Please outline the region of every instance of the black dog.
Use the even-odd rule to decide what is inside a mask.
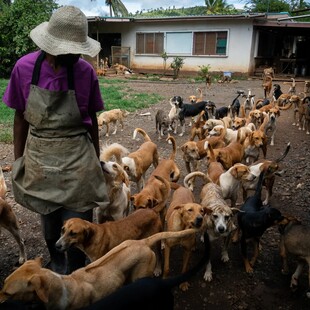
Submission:
[[[276,101],[283,93],[281,90],[281,86],[278,84],[274,84],[273,95],[273,96],[275,99]]]
[[[215,118],[217,119],[221,119],[227,116],[229,111],[229,108],[227,107],[219,107],[221,108],[217,108],[215,112]]]
[[[245,267],[247,273],[253,273],[253,267],[258,256],[259,252],[259,246],[260,238],[267,229],[272,226],[280,222],[283,218],[280,211],[274,208],[268,207],[263,207],[261,196],[262,187],[264,176],[264,172],[262,172],[259,177],[259,181],[254,195],[248,198],[240,209],[237,217],[238,221],[238,229],[241,230],[241,251]],[[248,260],[247,255],[247,241],[251,240],[254,244],[254,253],[251,261]]]
[[[239,117],[240,107],[240,102],[238,98],[242,95],[244,95],[244,91],[240,90],[237,91],[237,96],[234,98],[230,107],[233,119],[235,116]]]
[[[174,310],[174,296],[172,292],[172,289],[182,283],[189,280],[193,276],[206,264],[210,257],[210,243],[208,234],[204,233],[204,245],[205,251],[203,256],[196,266],[195,266],[190,270],[182,274],[175,277],[165,279],[148,277],[137,280],[133,283],[127,285],[101,300],[83,309],[88,310],[110,309],[117,310],[129,309],[142,310],[156,310],[160,309],[167,310]]]
[[[188,117],[193,117],[197,116],[200,112],[208,110],[206,108],[208,104],[208,101],[202,101],[190,104],[183,103],[183,100],[182,103],[178,106],[180,107],[179,118],[182,127],[182,131],[180,135],[181,136],[183,136],[185,132],[185,118]]]

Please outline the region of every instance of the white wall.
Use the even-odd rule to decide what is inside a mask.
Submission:
[[[161,56],[147,55],[137,55],[135,50],[136,46],[136,32],[156,32],[179,31],[219,31],[228,30],[227,56],[212,56],[168,55],[167,64],[167,69],[175,56],[181,56],[184,60],[184,64],[181,71],[199,71],[199,66],[206,65],[211,65],[211,71],[224,71],[248,73],[251,68],[253,53],[252,44],[253,28],[251,19],[234,19],[236,20],[198,21],[160,22],[149,22],[105,23],[99,28],[99,31],[112,33],[113,32],[121,33],[122,41],[122,46],[131,47],[131,59],[130,63],[132,68],[149,69],[154,69],[163,70],[163,60]],[[183,43],[192,45],[192,42],[185,42]]]

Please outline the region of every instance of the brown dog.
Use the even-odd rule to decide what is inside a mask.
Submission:
[[[102,112],[98,117],[98,124],[99,128],[103,128],[104,124],[106,127],[106,136],[109,136],[110,124],[112,123],[114,126],[114,132],[113,130],[112,134],[116,134],[117,132],[117,123],[118,121],[121,126],[121,131],[123,131],[124,127],[124,119],[129,113],[128,111],[119,109],[113,109],[113,110]]]
[[[138,193],[131,196],[132,205],[135,210],[139,209],[150,208],[154,208],[161,216],[162,221],[164,221],[166,210],[166,204],[169,197],[171,188],[170,183],[166,178],[158,175],[151,175],[147,181],[144,188]]]
[[[121,64],[115,63],[113,66],[114,70],[115,68],[115,73],[118,74],[120,73],[125,74],[131,74],[133,73],[132,70],[125,66]]]
[[[198,139],[199,140],[203,140],[205,137],[206,129],[204,128],[205,122],[202,118],[205,113],[205,111],[202,111],[198,116],[196,120],[193,123],[190,132],[190,141],[194,141],[194,140],[197,135]]]
[[[199,88],[197,88],[197,90],[199,93],[199,97],[195,95],[190,95],[189,98],[190,103],[194,103],[203,101],[203,97],[202,90]]]
[[[203,219],[205,212],[201,205],[194,202],[194,196],[190,189],[183,187],[184,186],[173,184],[177,187],[172,196],[172,199],[165,218],[166,226],[166,231],[181,231],[190,228],[200,228],[203,223]],[[183,246],[183,260],[182,273],[185,273],[188,269],[189,260],[196,243],[196,235],[191,235],[181,239],[168,239],[165,241],[164,252],[164,270],[163,277],[166,278],[169,273],[169,265],[171,248],[177,245]],[[189,286],[189,282],[184,282],[179,286],[181,290],[186,291]]]
[[[16,216],[12,208],[9,203],[5,200],[5,196],[7,191],[7,188],[2,169],[0,166],[0,227],[4,228],[12,234],[17,243],[19,247],[19,264],[23,264],[27,259],[24,242],[22,238],[21,238],[19,226]]]
[[[145,238],[162,231],[162,224],[158,213],[151,209],[141,209],[132,213],[123,219],[115,221],[111,221],[100,224],[91,223],[91,222],[77,218],[73,218],[66,221],[63,226],[60,239],[56,242],[56,248],[60,251],[66,251],[73,246],[78,248],[86,254],[92,262],[101,257],[117,245],[126,240],[136,240]],[[158,263],[154,274],[159,275],[161,271],[160,261],[160,254],[158,257]]]
[[[133,135],[133,139],[135,139],[138,132],[144,137],[144,142],[137,151],[131,153],[127,156],[122,158],[123,167],[128,174],[131,181],[137,182],[137,187],[139,191],[144,187],[145,179],[145,173],[152,163],[155,168],[156,168],[158,164],[159,157],[158,156],[157,145],[151,141],[151,139],[144,130],[140,128],[136,128]]]
[[[279,230],[281,235],[280,246],[280,255],[282,258],[283,265],[282,270],[282,274],[288,274],[289,270],[288,261],[287,255],[290,254],[294,255],[298,260],[297,268],[291,278],[290,288],[294,291],[298,288],[298,279],[301,274],[303,270],[304,265],[308,264],[308,289],[306,294],[309,299],[310,297],[310,241],[309,237],[310,233],[310,226],[303,224],[298,220],[291,216],[284,216],[284,219],[279,224]]]
[[[207,215],[205,216],[205,220],[204,227],[208,232],[209,237],[211,242],[222,237],[224,238],[224,245],[222,249],[222,262],[229,262],[228,250],[228,246],[230,241],[231,234],[236,228],[233,222],[233,218],[236,213],[240,209],[232,208],[228,205],[223,196],[221,187],[218,185],[213,183],[209,177],[203,173],[199,172],[195,172],[199,177],[203,177],[205,184],[202,189],[200,195],[200,201],[201,205],[206,211]],[[212,269],[211,262],[209,259],[204,276],[205,280],[210,282],[212,279]],[[190,174],[185,177],[184,182],[185,187],[189,186],[188,185],[188,179]]]
[[[264,98],[266,98],[270,96],[270,94],[272,87],[272,77],[269,75],[267,75],[264,79],[262,86],[264,91]]]
[[[156,257],[151,247],[162,240],[169,238],[183,238],[189,235],[196,233],[197,229],[190,229],[178,232],[161,232],[144,239],[138,240],[128,240],[123,242],[114,248],[105,255],[87,266],[79,269],[68,275],[60,275],[48,269],[42,268],[42,259],[38,258],[34,260],[30,260],[25,263],[5,279],[3,288],[0,292],[0,303],[10,299],[26,302],[42,301],[47,309],[79,309],[87,306],[110,294],[115,291],[126,283],[132,282],[140,278],[152,276],[156,265]]]

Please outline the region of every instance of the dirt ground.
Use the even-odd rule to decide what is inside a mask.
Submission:
[[[305,294],[308,287],[308,270],[304,270],[299,282],[299,289],[294,293],[289,288],[291,273],[295,271],[296,261],[290,257],[290,275],[281,275],[281,260],[279,254],[279,234],[277,228],[273,227],[264,234],[262,240],[262,249],[252,277],[246,274],[238,245],[231,245],[229,249],[230,260],[227,264],[220,261],[220,243],[216,241],[212,246],[212,258],[213,280],[209,284],[203,280],[203,269],[190,281],[191,286],[186,293],[175,288],[175,310],[196,309],[280,309],[284,310],[303,309],[310,309],[310,301]],[[196,87],[202,87],[205,98],[214,102],[218,107],[230,104],[236,95],[236,91],[241,89],[247,92],[250,88],[257,99],[263,96],[261,80],[247,80],[229,84],[213,84],[210,90],[206,91],[204,84],[198,84],[186,80],[175,82],[156,82],[131,81],[127,86],[139,92],[158,93],[164,98],[159,104],[130,114],[127,118],[125,124],[125,130],[107,138],[101,133],[102,143],[119,142],[131,151],[136,150],[143,140],[132,141],[133,130],[137,127],[145,129],[158,146],[160,157],[167,158],[171,151],[171,147],[163,140],[158,140],[155,131],[155,115],[158,108],[170,111],[169,98],[175,95],[180,95],[186,100],[188,96],[196,92]],[[282,111],[278,121],[278,127],[275,137],[275,146],[268,146],[267,159],[276,159],[284,152],[287,143],[291,142],[291,150],[282,164],[286,171],[285,175],[276,179],[271,205],[284,213],[288,213],[296,216],[304,222],[310,224],[309,208],[310,188],[309,168],[310,136],[292,125],[293,121],[293,110]],[[19,220],[21,232],[24,238],[29,259],[39,256],[43,256],[44,260],[48,259],[46,247],[41,236],[39,216],[16,204],[11,191],[6,195]],[[0,237],[0,288],[7,276],[13,271],[18,260],[18,252],[15,241],[6,231],[2,230]],[[12,145],[0,144],[0,163],[2,167],[13,162],[13,150]],[[188,139],[189,127],[187,127],[187,134],[183,137],[175,136],[178,145],[177,162],[182,172],[180,183],[186,174],[180,146]],[[181,249],[175,249],[172,254],[171,263],[172,275],[178,274],[181,270],[182,254]],[[198,248],[192,255],[191,264],[195,263],[201,255],[202,244],[198,244]],[[11,190],[10,172],[5,172],[5,178]],[[297,92],[302,91],[303,83],[297,81]],[[287,91],[289,86],[279,81],[283,91]],[[206,168],[202,161],[200,168],[204,172]],[[200,188],[195,193],[197,201]],[[108,98],[104,99],[108,106]]]

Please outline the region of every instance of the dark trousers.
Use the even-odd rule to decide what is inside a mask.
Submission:
[[[49,252],[51,261],[50,264],[50,268],[54,271],[63,274],[69,274],[77,269],[85,266],[85,262],[86,258],[85,254],[77,248],[72,248],[67,251],[67,253],[61,253],[55,248],[55,244],[60,237],[61,233],[61,229],[65,221],[71,218],[75,217],[83,219],[88,221],[92,221],[93,217],[93,211],[91,210],[81,213],[61,208],[49,214],[45,215],[41,215],[41,220],[43,235],[47,245]]]

